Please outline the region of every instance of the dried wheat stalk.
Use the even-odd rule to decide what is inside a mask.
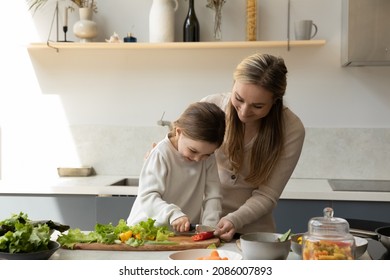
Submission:
[[[257,0],[247,0],[246,3],[246,39],[249,41],[256,41],[256,35],[257,15]]]

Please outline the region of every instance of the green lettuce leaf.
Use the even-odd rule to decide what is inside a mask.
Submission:
[[[101,224],[99,223],[95,225],[94,231],[88,233],[84,233],[79,229],[71,229],[66,233],[60,235],[57,240],[63,247],[72,249],[76,243],[93,243],[93,242],[105,244],[120,244],[119,235],[123,232],[132,231],[133,237],[130,238],[124,243],[130,246],[136,247],[144,245],[148,241],[153,241],[162,242],[168,240],[168,237],[174,235],[174,233],[168,230],[167,226],[155,226],[155,220],[149,218],[148,220],[142,221],[138,224],[133,226],[128,226],[125,220],[121,219],[115,227],[112,223],[106,224]]]
[[[48,244],[50,240],[50,228],[45,224],[35,226],[28,218],[27,214],[21,212],[18,214],[13,214],[10,218],[0,221],[0,227],[3,229],[2,234],[0,237],[0,251],[4,252],[13,253],[26,253],[49,249],[48,248]]]
[[[57,242],[61,244],[61,246],[69,249],[73,249],[74,245],[77,243],[92,243],[97,242],[101,239],[100,235],[95,232],[84,233],[78,228],[74,229],[70,229],[65,233],[63,233],[57,238]]]

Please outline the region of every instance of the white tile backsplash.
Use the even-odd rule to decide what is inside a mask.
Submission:
[[[153,143],[157,142],[164,138],[168,131],[167,127],[135,127],[113,126],[71,126],[70,130],[73,136],[76,147],[80,160],[83,165],[88,165],[93,166],[97,174],[112,175],[137,175],[140,173],[145,155],[151,148]]]
[[[381,179],[386,180],[390,179],[390,129],[384,128],[306,128],[306,137],[301,157],[293,174],[293,178],[327,178],[350,179]]]
[[[56,127],[55,131],[41,128],[29,128],[36,132],[35,136],[27,131],[24,137],[19,137],[19,141],[15,141],[15,135],[2,128],[0,141],[2,150],[2,171],[3,179],[19,178],[22,173],[24,177],[36,175],[41,177],[48,175],[57,176],[56,171],[57,167],[69,167],[73,164],[92,166],[98,175],[123,175],[138,176],[141,170],[145,154],[151,149],[152,143],[160,141],[168,132],[167,127],[155,126],[146,127],[103,125],[74,125],[67,127]],[[390,129],[386,128],[306,128],[306,136],[301,156],[297,166],[293,174],[292,178],[306,178],[321,179],[325,178],[348,179],[375,179],[390,180]],[[9,130],[16,131],[15,127]],[[41,146],[37,145],[44,140]],[[62,129],[67,133],[61,133]],[[74,158],[78,161],[69,160]]]
[[[362,128],[306,128],[306,137],[301,157],[293,174],[293,178],[318,178],[363,179],[390,179],[390,129]],[[153,143],[164,137],[168,130],[161,127],[132,127],[98,126],[73,126],[71,129],[81,161],[85,164],[92,165],[99,174],[120,175],[126,174],[137,175],[141,169],[144,155],[150,148]]]

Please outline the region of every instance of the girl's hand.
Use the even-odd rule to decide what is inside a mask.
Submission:
[[[152,143],[152,148],[146,152],[146,154],[144,155],[144,159],[145,161],[148,157],[151,151],[154,147],[156,147],[157,144],[156,143]]]
[[[234,225],[228,220],[224,218],[223,218],[218,222],[217,227],[217,229],[215,233],[215,235],[216,235],[223,240],[227,242],[231,241],[236,231]]]
[[[171,223],[171,225],[174,231],[180,232],[184,232],[189,231],[190,227],[190,222],[187,216],[183,216],[178,218]]]

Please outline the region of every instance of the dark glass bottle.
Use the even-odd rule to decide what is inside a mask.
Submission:
[[[196,16],[194,6],[194,0],[189,0],[189,7],[187,16],[184,22],[183,31],[183,41],[186,42],[199,42],[199,35],[200,31],[199,22]]]

